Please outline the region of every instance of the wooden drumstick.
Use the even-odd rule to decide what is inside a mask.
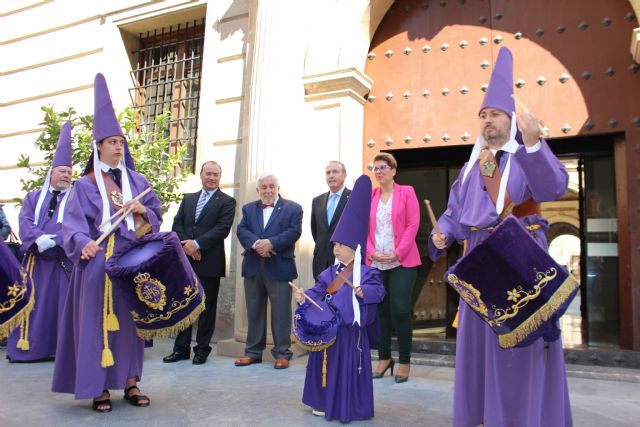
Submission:
[[[133,208],[129,208],[117,221],[112,224],[111,228],[106,231],[96,240],[96,244],[98,244],[98,245],[108,237],[118,226],[126,217],[127,215],[133,211]]]
[[[441,238],[442,234],[438,224],[437,220],[431,207],[430,202],[429,200],[425,199],[424,202],[426,206],[429,216],[436,234]]]
[[[320,306],[312,299],[303,291],[302,293],[305,298],[311,303],[316,306],[316,307],[322,311],[324,311],[322,307]],[[297,290],[301,289],[294,284],[290,281],[288,283],[293,289]]]
[[[123,207],[115,213],[110,217],[108,221],[106,221],[99,226],[98,228],[102,228],[103,227],[109,222],[113,220],[113,219],[124,211],[124,207]],[[152,188],[148,186],[148,188],[136,196],[136,197],[132,199],[132,201],[136,201],[140,200],[143,196],[150,192]]]
[[[530,112],[527,108],[522,101],[521,101],[514,95],[512,95],[512,97],[520,109],[522,109],[526,114],[530,114]],[[548,137],[548,134],[544,127],[538,121],[538,125],[540,133],[544,138]]]
[[[359,289],[354,285],[344,276],[340,273],[337,273],[338,276],[344,280],[346,284],[350,286],[353,290]]]

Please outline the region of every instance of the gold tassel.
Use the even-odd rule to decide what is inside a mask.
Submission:
[[[106,320],[107,330],[108,331],[114,332],[119,330],[119,322],[114,312],[113,303],[113,286],[109,276],[105,273],[105,292],[107,297],[107,301],[108,307]],[[107,250],[105,256],[105,263],[113,254],[114,250],[114,246],[115,240],[110,238],[107,245]]]
[[[109,348],[108,338],[109,326],[109,309],[111,309],[111,315],[113,310],[111,298],[112,298],[111,291],[111,282],[105,272],[105,281],[103,305],[103,348],[101,364],[101,368],[106,368],[114,365],[115,364],[112,352]],[[108,260],[113,253],[114,243],[114,235],[112,234],[109,238],[107,245],[107,250],[105,256],[105,260]]]
[[[25,351],[30,351],[30,343],[28,339],[29,331],[29,325],[30,313],[22,319],[20,326],[20,338],[16,346],[19,349]],[[29,257],[27,261],[26,271],[30,280],[32,284],[32,288],[31,299],[35,306],[35,284],[33,280],[33,275],[32,275],[35,263],[35,258],[33,253],[29,253]]]
[[[324,353],[322,371],[322,387],[325,388],[327,387],[327,351],[328,350],[324,349]]]
[[[456,315],[452,323],[452,327],[457,329],[458,328],[459,316],[459,307],[456,314]]]

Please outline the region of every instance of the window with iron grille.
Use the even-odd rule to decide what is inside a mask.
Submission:
[[[140,132],[156,132],[154,121],[156,117],[169,110],[172,116],[162,134],[170,140],[171,146],[186,145],[187,151],[183,166],[188,171],[193,172],[195,148],[197,137],[199,102],[204,36],[205,19],[162,28],[139,35],[139,49],[133,53],[137,56],[136,68],[130,72],[135,86],[129,90],[137,116]]]

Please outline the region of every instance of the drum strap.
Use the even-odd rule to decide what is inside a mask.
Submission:
[[[327,288],[326,292],[329,294],[335,294],[342,286],[345,282],[345,277],[348,278],[352,276],[353,270],[353,262],[350,262],[340,273],[340,275],[337,275]]]

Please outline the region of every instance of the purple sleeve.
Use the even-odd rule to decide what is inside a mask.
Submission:
[[[447,208],[438,220],[438,224],[440,228],[441,233],[445,235],[447,248],[451,246],[456,240],[456,236],[460,235],[459,224],[460,207],[459,194],[461,185],[460,180],[463,175],[464,167],[461,171],[459,176],[452,186],[449,196]],[[431,236],[435,233],[435,229],[431,231],[428,244],[429,244],[429,255],[432,260],[435,261],[447,251],[438,249],[432,243]],[[468,167],[468,163],[465,167]]]
[[[555,200],[566,193],[568,186],[569,177],[565,167],[552,152],[545,140],[541,140],[541,148],[537,151],[533,153],[528,153],[524,147],[520,147],[514,156],[521,168],[525,176],[527,187],[530,192],[529,196],[533,198],[535,202],[542,202]]]
[[[87,195],[87,185],[88,179],[83,178],[75,183],[67,201],[62,229],[64,240],[62,245],[67,255],[74,264],[79,264],[82,251],[86,244],[93,240],[92,234],[98,233],[93,223],[98,213]],[[91,219],[92,223],[88,223]]]
[[[364,276],[361,285],[364,296],[361,304],[378,304],[383,300],[386,293],[383,283],[381,273],[377,269],[371,268]]]
[[[45,233],[38,227],[34,224],[35,216],[34,214],[40,192],[41,191],[35,191],[27,194],[19,214],[19,233],[22,244],[22,248],[25,252],[35,244],[36,239],[37,239]]]
[[[311,288],[304,291],[309,297],[316,301],[322,300],[326,292],[328,286],[332,280],[332,265],[330,267],[324,270],[318,277],[316,284]]]

